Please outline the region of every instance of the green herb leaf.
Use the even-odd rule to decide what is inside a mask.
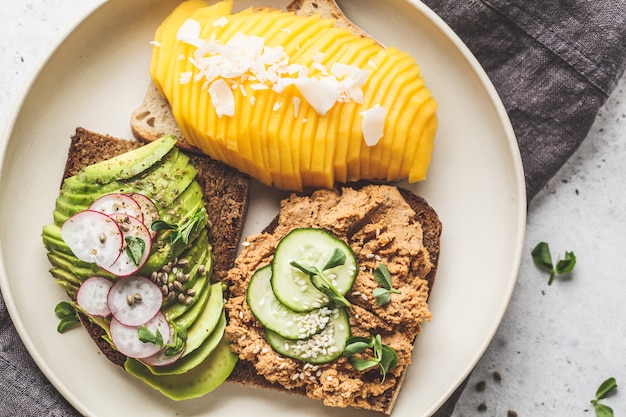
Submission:
[[[617,387],[616,379],[612,377],[606,380],[601,384],[597,390],[596,395],[596,399],[599,400],[606,398],[609,395],[616,391]]]
[[[378,305],[384,305],[389,303],[391,299],[391,293],[388,289],[382,288],[375,288],[372,293]]]
[[[63,333],[76,325],[80,323],[75,307],[71,304],[67,302],[63,301],[58,303],[55,307],[54,311],[56,315],[60,320],[57,326],[57,330],[59,333]]]
[[[142,239],[137,237],[131,236],[125,236],[126,247],[125,252],[137,267],[139,264],[146,248],[146,242]]]
[[[323,268],[324,271],[339,266],[344,265],[346,261],[346,256],[344,252],[338,248],[335,248],[329,260]]]
[[[185,346],[185,342],[187,339],[187,328],[178,324],[174,321],[171,325],[174,330],[173,338],[173,342],[165,346],[168,346],[165,352],[165,356],[172,356],[178,354]]]
[[[349,358],[348,360],[356,370],[361,371],[377,366],[379,367],[382,378],[380,383],[384,382],[387,373],[397,365],[397,354],[392,348],[382,343],[382,338],[380,334],[369,338],[356,336],[349,338],[343,353],[344,356]],[[373,357],[354,357],[353,355],[363,352],[368,349],[373,349]]]
[[[173,241],[174,242],[180,239],[186,244],[189,242],[189,237],[192,231],[196,230],[199,224],[203,221],[205,217],[205,210],[201,208],[196,210],[192,216],[177,230],[176,236]]]
[[[57,330],[59,333],[63,333],[81,322],[78,317],[76,316],[66,316],[60,320],[58,326],[57,325]]]
[[[613,393],[617,390],[617,384],[615,378],[611,377],[604,381],[597,389],[595,398],[591,400],[597,417],[612,417],[614,416],[612,408],[609,407],[599,402],[600,400],[604,399]]]
[[[298,269],[306,274],[311,276],[319,274],[321,272],[315,267],[307,267],[302,265],[296,261],[292,261],[291,260],[290,265]]]
[[[378,360],[374,359],[362,359],[354,357],[350,357],[349,360],[350,364],[358,371],[362,371],[379,365],[379,364]]]
[[[392,290],[392,281],[391,276],[388,270],[384,264],[379,264],[376,269],[373,273],[375,279],[380,286],[388,290]]]
[[[318,290],[330,298],[336,305],[348,307],[352,305],[336,288],[324,273],[315,267],[310,265],[309,267],[302,265],[296,261],[291,261],[290,265],[298,269],[308,275],[313,286]]]
[[[173,232],[170,236],[170,240],[173,244],[179,240],[186,244],[189,243],[189,236],[205,219],[205,208],[199,208],[195,210],[191,217],[180,226],[176,224],[166,222],[162,220],[156,220],[151,224],[151,228],[153,231],[172,230]]]
[[[172,224],[160,219],[159,220],[155,220],[151,225],[151,230],[154,231],[171,230],[175,230],[179,227],[175,224]]]
[[[614,414],[612,408],[600,403],[596,403],[595,405],[594,403],[594,409],[597,417],[614,417]]]
[[[345,348],[343,354],[345,357],[349,357],[353,355],[364,351],[370,348],[372,348],[373,344],[373,339],[355,336],[356,337],[351,337],[347,340]]]
[[[138,334],[139,340],[145,343],[152,343],[159,347],[163,347],[163,339],[161,334],[158,328],[154,334],[149,328],[143,325],[138,328]]]
[[[391,275],[388,270],[384,264],[379,264],[376,269],[373,273],[374,277],[377,282],[382,288],[377,288],[373,290],[372,294],[375,298],[378,305],[384,305],[388,304],[391,300],[391,293],[402,293],[398,290],[393,288]]]
[[[549,272],[553,270],[553,265],[550,251],[548,243],[544,242],[539,242],[531,252],[534,262],[536,266]]]
[[[558,261],[556,266],[553,265],[549,245],[545,242],[540,242],[534,248],[531,253],[535,265],[541,269],[549,272],[549,276],[548,285],[551,285],[556,275],[561,275],[566,274],[572,271],[576,263],[576,258],[573,252],[567,250],[565,254],[565,259]]]
[[[386,374],[397,365],[397,353],[390,347],[386,345],[382,345],[382,354],[380,359],[380,363],[381,371],[383,377],[383,381],[384,381]]]
[[[76,311],[74,307],[70,303],[66,302],[59,302],[56,306],[54,311],[58,318],[62,319],[63,318],[70,316],[74,316],[76,315]]]
[[[568,273],[572,271],[576,263],[576,258],[573,252],[566,251],[565,255],[565,259],[558,261],[555,268],[557,274],[561,275]]]

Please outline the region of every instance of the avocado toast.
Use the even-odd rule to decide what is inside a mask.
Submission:
[[[139,143],[97,134],[78,127],[70,145],[61,190],[54,213],[54,223],[44,226],[42,235],[52,267],[51,274],[66,291],[83,324],[106,357],[172,398],[183,399],[202,395],[221,383],[230,373],[236,361],[222,337],[225,322],[223,307],[223,288],[220,281],[234,260],[248,203],[249,179],[222,164],[200,156],[187,157],[174,146],[175,140],[167,137],[141,148]],[[145,194],[159,207],[160,221],[169,227],[158,232],[152,242],[151,257],[131,275],[150,278],[163,294],[161,312],[184,345],[176,354],[180,356],[170,364],[162,362],[159,367],[146,365],[147,360],[130,358],[119,350],[111,338],[111,315],[88,314],[75,302],[82,286],[92,276],[103,277],[112,283],[126,281],[130,277],[118,277],[95,264],[77,259],[62,237],[62,225],[78,213],[85,213],[100,197],[118,194]],[[186,224],[192,218],[196,219],[185,239],[173,240],[173,227]],[[199,383],[183,389],[177,381],[184,372],[186,378],[195,377]],[[218,377],[207,383],[205,375],[217,372]],[[132,308],[140,307],[141,302],[127,304]]]

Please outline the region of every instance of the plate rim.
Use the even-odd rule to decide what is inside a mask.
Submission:
[[[440,399],[434,403],[430,410],[431,414],[441,407],[454,393],[469,375],[492,341],[508,307],[519,273],[525,235],[527,211],[525,180],[520,150],[509,117],[497,91],[480,63],[460,37],[453,31],[441,17],[420,0],[401,0],[416,9],[423,15],[454,44],[455,48],[473,70],[496,112],[504,132],[508,150],[514,165],[513,170],[516,184],[522,184],[516,188],[516,197],[518,201],[516,221],[517,236],[510,276],[515,278],[509,280],[505,296],[501,301],[497,319],[493,321],[489,332],[486,333],[482,344],[456,383],[443,393]],[[83,13],[81,17],[66,28],[50,45],[35,64],[10,109],[5,127],[0,138],[0,179],[4,174],[7,149],[22,109],[33,87],[50,61],[71,35],[78,30],[85,21],[97,15],[108,4],[123,0],[103,0]],[[17,332],[32,359],[48,380],[81,414],[90,415],[91,411],[68,388],[54,373],[27,332],[25,325],[17,310],[13,294],[8,290],[10,285],[3,255],[3,243],[0,239],[0,287],[8,313]]]

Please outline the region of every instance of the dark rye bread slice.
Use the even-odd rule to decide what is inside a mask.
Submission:
[[[422,226],[424,245],[429,254],[432,267],[426,278],[429,290],[429,296],[433,288],[440,258],[442,225],[441,221],[437,213],[427,200],[405,188],[397,187],[403,198],[415,213],[414,219]],[[271,383],[257,373],[252,363],[247,361],[239,361],[235,369],[228,380],[243,385],[292,393],[306,396],[304,387],[288,390],[278,384]],[[383,400],[384,406],[377,410],[387,415],[391,413],[401,389],[406,374],[406,370],[392,392],[388,392],[388,396]],[[261,231],[272,235],[278,225],[279,221],[279,214]],[[361,182],[341,185],[337,188],[348,187],[358,189],[370,184],[370,182],[360,181]]]
[[[241,235],[248,206],[250,181],[248,177],[221,163],[204,156],[191,155],[190,160],[198,173],[196,178],[202,187],[209,224],[208,232],[209,240],[213,248],[214,262],[213,280],[222,280],[232,265],[237,254],[237,248]],[[84,167],[142,146],[139,142],[126,140],[92,132],[79,126],[71,139],[63,177],[64,179],[76,174]],[[101,338],[103,330],[82,316],[82,323],[108,359],[119,365],[123,365],[126,357],[115,350]]]

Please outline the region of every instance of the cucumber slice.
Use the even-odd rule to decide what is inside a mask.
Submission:
[[[306,313],[296,312],[287,308],[277,299],[272,290],[271,281],[271,267],[268,265],[256,271],[253,275],[247,289],[247,302],[252,312],[264,327],[276,333],[285,338],[293,340],[305,339],[321,331],[329,322],[332,311],[329,307],[324,307]]]
[[[272,264],[272,272],[271,283],[273,291],[277,299],[288,308],[297,312],[307,312],[329,304],[330,298],[313,285],[310,275],[295,267],[291,262],[295,262],[306,268],[314,268],[322,272],[329,286],[337,295],[344,296],[352,286],[357,274],[357,260],[352,250],[348,244],[322,229],[316,228],[299,228],[293,230],[282,239],[277,246]],[[345,263],[330,268],[324,269],[332,259],[335,251],[341,251],[345,256]],[[319,276],[314,279],[319,282]]]
[[[320,332],[305,340],[293,340],[287,339],[270,330],[265,329],[265,333],[266,339],[275,351],[287,357],[309,363],[318,364],[330,362],[341,356],[345,348],[347,340],[350,336],[350,328],[348,316],[345,308],[335,308],[328,325]]]

